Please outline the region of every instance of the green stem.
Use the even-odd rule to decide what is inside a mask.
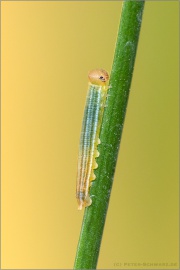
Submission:
[[[144,5],[144,1],[132,1],[126,0],[123,4],[122,12],[116,47],[110,80],[110,87],[108,94],[107,106],[104,113],[100,137],[101,143],[98,148],[100,155],[97,161],[98,163],[98,169],[95,171],[96,179],[93,183],[90,192],[93,201],[91,206],[85,209],[84,217],[75,261],[74,269],[95,269],[97,264],[101,241],[107,212],[114,174],[123,127],[131,82],[137,47],[141,24]]]

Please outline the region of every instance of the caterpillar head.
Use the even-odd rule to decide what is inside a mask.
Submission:
[[[102,85],[102,86],[107,84],[108,80],[109,80],[109,76],[108,72],[102,69],[97,69],[90,71],[88,75],[89,80],[91,84],[98,85]]]

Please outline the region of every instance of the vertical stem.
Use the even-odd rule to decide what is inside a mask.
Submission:
[[[97,160],[99,169],[95,170],[96,178],[90,190],[93,202],[91,206],[85,209],[84,217],[74,266],[74,269],[95,269],[97,264],[103,231],[107,212],[114,174],[123,127],[132,77],[140,30],[144,5],[144,1],[135,1],[125,0],[123,5],[119,30],[117,40],[114,58],[110,80],[109,96],[107,102],[107,106],[104,113],[100,137],[101,143],[98,148],[100,155]]]

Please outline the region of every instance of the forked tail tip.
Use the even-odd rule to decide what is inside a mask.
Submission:
[[[83,203],[81,201],[78,205],[78,210],[82,210],[83,207]]]

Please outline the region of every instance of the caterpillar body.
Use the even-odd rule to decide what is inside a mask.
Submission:
[[[80,210],[84,207],[91,206],[92,200],[89,195],[89,190],[91,183],[96,177],[94,171],[98,166],[96,159],[99,155],[97,147],[100,142],[99,136],[102,120],[107,94],[108,87],[107,84],[109,77],[108,73],[102,69],[97,69],[90,71],[88,76],[89,80],[89,85],[84,114],[80,139],[78,161],[77,183],[76,188],[76,196],[78,204],[78,210]]]

